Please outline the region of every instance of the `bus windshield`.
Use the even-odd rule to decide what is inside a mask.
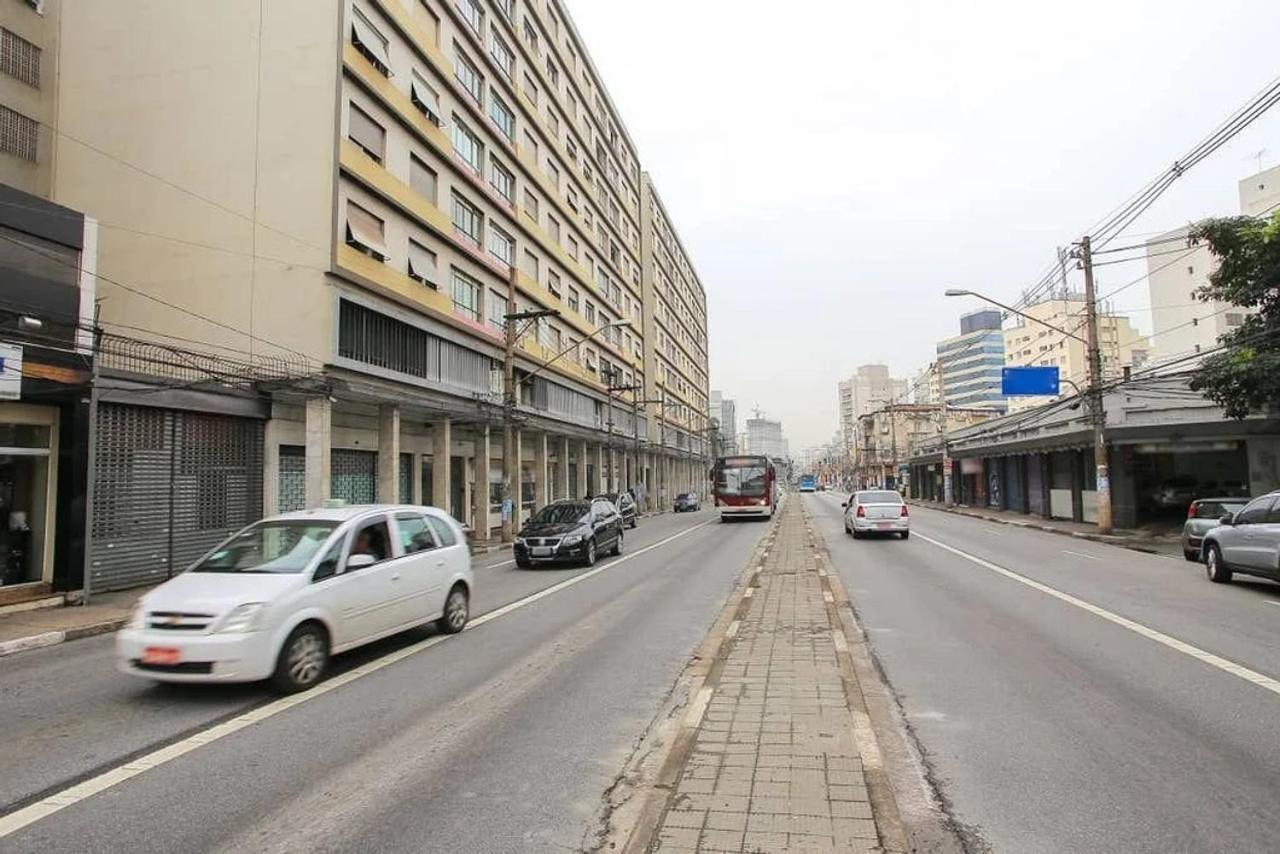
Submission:
[[[766,495],[768,485],[767,480],[767,466],[762,462],[737,465],[725,464],[717,469],[716,489],[719,494],[730,496],[757,497]]]

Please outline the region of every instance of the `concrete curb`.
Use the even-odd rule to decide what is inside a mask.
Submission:
[[[1030,521],[1012,520],[986,514],[981,512],[955,507],[946,507],[907,498],[907,504],[941,512],[973,518],[994,523],[1029,529],[1112,545],[1148,554],[1163,554],[1159,549],[1130,537],[1098,534],[1082,531],[1072,531]]]
[[[53,646],[64,642],[116,631],[123,626],[127,619],[123,617],[62,630],[52,631],[6,641],[0,641],[0,657],[22,652]]]

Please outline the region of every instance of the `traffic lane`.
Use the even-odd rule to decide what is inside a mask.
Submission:
[[[1280,829],[1280,748],[1272,732],[1280,711],[1280,697],[920,540],[853,540],[845,534],[838,507],[811,508],[875,653],[956,819],[996,850],[1026,852],[1097,851],[1147,852],[1272,850]]]
[[[6,749],[0,752],[0,812],[5,812],[76,780],[276,697],[265,684],[233,685],[176,685],[155,683],[119,674],[115,669],[113,635],[104,635],[0,658],[0,720],[6,721]],[[586,571],[576,566],[522,570],[493,561],[487,566],[477,566],[473,618]],[[627,551],[642,548],[713,517],[708,513],[663,516],[644,521],[624,538]],[[423,632],[408,632],[337,657],[333,663],[336,672],[347,670],[423,639]]]
[[[637,529],[626,529],[627,537],[635,537],[642,533],[651,534],[656,531],[665,531],[669,533],[684,527],[684,523],[697,518],[705,519],[711,517],[706,511],[686,514],[662,513],[639,517]],[[501,547],[487,554],[476,556],[473,560],[473,571],[500,569],[515,565],[512,550],[508,547]]]
[[[262,721],[68,808],[3,840],[5,851],[368,850],[547,851],[579,848],[589,836],[604,793],[715,617],[767,526],[711,524],[643,555],[633,556],[588,579]]]
[[[1280,585],[1265,581],[1218,586],[1207,581],[1201,565],[1096,543],[1013,526],[995,525],[942,512],[913,508],[912,524],[920,533],[933,536],[949,545],[1066,592],[1274,678],[1280,678],[1280,607],[1268,603],[1280,594]]]

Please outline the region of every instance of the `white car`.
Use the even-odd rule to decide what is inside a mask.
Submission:
[[[848,502],[843,503],[845,530],[856,539],[871,534],[897,534],[903,539],[908,539],[910,524],[908,509],[900,493],[890,490],[862,490],[852,494]]]
[[[182,573],[143,596],[116,641],[118,665],[123,672],[156,680],[178,682],[246,682],[270,678],[281,691],[307,690],[322,678],[332,655],[434,620],[442,633],[459,633],[467,624],[473,581],[469,548],[461,526],[445,512],[431,507],[392,505],[317,509],[281,515],[259,521],[234,534]]]

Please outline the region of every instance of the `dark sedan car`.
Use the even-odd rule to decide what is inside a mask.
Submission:
[[[590,500],[562,500],[545,506],[529,519],[514,541],[514,553],[517,566],[527,568],[542,563],[580,562],[588,566],[594,565],[600,554],[621,554],[623,547],[622,515],[610,501],[601,498]]]
[[[638,514],[637,505],[629,492],[602,495],[597,497],[613,503],[620,513],[624,527],[633,529],[637,527],[638,521]]]
[[[700,510],[700,497],[695,493],[684,493],[677,495],[674,504],[674,512],[679,512],[696,511]]]

